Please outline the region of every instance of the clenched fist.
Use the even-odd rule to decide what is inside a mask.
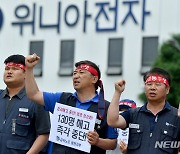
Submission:
[[[34,53],[33,55],[28,55],[25,60],[26,68],[32,68],[37,64],[40,59],[39,55],[38,57],[37,54]]]
[[[125,87],[125,80],[120,80],[116,82],[115,83],[115,90],[119,92],[120,93],[122,93],[124,91]]]

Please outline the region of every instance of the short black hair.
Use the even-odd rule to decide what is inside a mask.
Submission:
[[[168,81],[170,87],[171,83],[171,77],[169,73],[163,69],[161,68],[155,67],[151,69],[147,72],[145,74],[143,78],[144,82],[145,82],[150,75],[155,75],[156,74],[162,76]]]
[[[4,60],[4,64],[6,64],[12,62],[18,64],[23,64],[25,67],[25,57],[23,55],[15,54],[17,55],[12,55],[10,56]]]
[[[98,80],[95,85],[95,88],[98,89],[99,81],[99,80],[101,77],[101,73],[99,68],[94,62],[87,60],[82,60],[84,61],[80,61],[76,63],[75,62],[75,67],[77,67],[83,64],[86,64],[92,66],[95,70],[96,68],[96,70],[98,73]]]

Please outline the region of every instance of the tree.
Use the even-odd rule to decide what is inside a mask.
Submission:
[[[170,91],[168,95],[167,96],[167,101],[171,103],[171,105],[177,108],[179,106],[180,98],[180,34],[178,35],[173,35],[171,40],[169,40],[163,43],[160,49],[160,53],[159,54],[155,60],[152,66],[154,67],[158,67],[162,68],[166,70],[170,73],[172,80]],[[139,99],[143,101],[146,101],[145,95],[146,94],[142,93],[139,95]]]

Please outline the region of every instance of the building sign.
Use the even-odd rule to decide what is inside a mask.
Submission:
[[[53,114],[51,118],[51,128],[49,140],[56,143],[83,151],[90,153],[91,146],[88,141],[87,139],[87,135],[88,131],[94,131],[95,122],[96,118],[96,113],[72,107],[58,103],[57,102]]]
[[[58,33],[60,33],[62,25],[72,28],[77,27],[77,24],[81,25],[82,29],[82,32],[87,33],[88,23],[94,22],[94,28],[97,33],[102,32],[116,32],[119,27],[124,25],[131,20],[134,24],[140,26],[143,31],[145,30],[145,23],[150,15],[150,11],[146,9],[146,0],[110,0],[112,1],[106,0],[97,1],[85,0],[78,0],[82,1],[81,6],[74,4],[64,4],[63,1],[57,2],[57,10],[52,10],[51,14],[57,18],[55,23],[50,22],[46,23],[43,21],[47,21],[45,14],[47,10],[42,6],[35,3],[31,4],[33,5],[20,4],[15,7],[14,13],[16,19],[11,23],[13,27],[19,27],[20,31],[20,35],[23,35],[25,28],[30,26],[32,30],[32,34],[36,34],[37,30],[54,29]],[[142,5],[141,12],[141,17],[136,17],[133,11],[138,5]],[[119,13],[122,7],[126,7],[128,11],[123,14],[123,15]],[[93,10],[89,9],[92,4],[93,2]],[[73,12],[73,18],[69,14]],[[141,18],[141,21],[136,20]],[[122,19],[120,22],[120,18]]]

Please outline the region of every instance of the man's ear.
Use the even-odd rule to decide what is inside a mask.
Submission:
[[[93,83],[96,83],[98,80],[98,76],[93,76]]]
[[[166,94],[169,94],[170,88],[169,86],[166,86]]]

